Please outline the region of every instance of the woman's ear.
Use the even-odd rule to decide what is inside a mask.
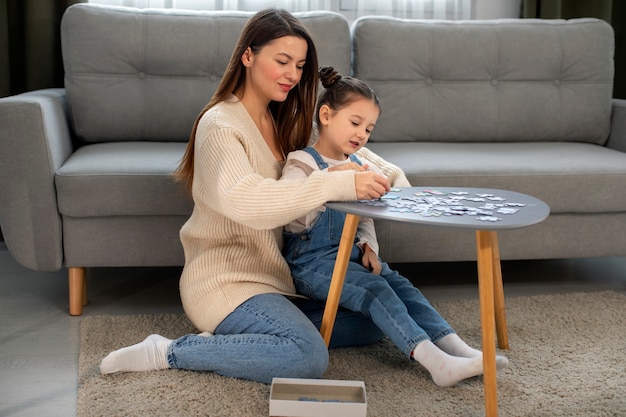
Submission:
[[[319,112],[319,117],[320,123],[325,126],[328,122],[331,116],[332,111],[330,107],[326,104],[324,104],[320,107]]]
[[[253,55],[252,51],[250,47],[247,47],[243,54],[242,53],[241,60],[242,63],[245,67],[249,67],[252,63],[253,59]]]

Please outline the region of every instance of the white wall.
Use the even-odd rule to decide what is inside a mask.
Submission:
[[[520,14],[521,0],[474,0],[473,11],[473,19],[487,19],[510,18],[518,18]]]

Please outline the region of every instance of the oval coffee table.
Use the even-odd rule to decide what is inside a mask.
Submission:
[[[330,202],[325,205],[329,208],[347,213],[331,282],[320,331],[327,345],[329,344],[352,248],[360,216],[387,220],[475,230],[476,237],[479,296],[483,355],[485,406],[487,416],[497,416],[497,400],[495,335],[497,330],[498,347],[508,350],[508,340],[497,231],[527,227],[539,223],[548,217],[550,210],[545,203],[531,196],[506,190],[479,188],[429,187],[408,187],[395,189],[379,199],[350,202]]]

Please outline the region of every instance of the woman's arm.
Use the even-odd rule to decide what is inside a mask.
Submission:
[[[256,229],[270,229],[278,227],[300,217],[331,200],[346,201],[356,199],[354,174],[350,172],[333,173],[315,172],[306,178],[278,180],[280,173],[279,164],[264,152],[245,140],[237,130],[229,129],[211,129],[201,143],[197,142],[194,184],[194,199],[234,221]]]
[[[411,185],[402,169],[399,167],[389,162],[365,147],[363,147],[357,152],[357,156],[376,165],[384,174],[388,179],[392,186],[397,187],[410,187]]]

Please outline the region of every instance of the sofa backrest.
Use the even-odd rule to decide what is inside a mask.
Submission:
[[[614,71],[613,66],[614,38],[612,28],[605,22],[595,19],[552,20],[514,19],[482,21],[428,21],[406,20],[388,17],[362,17],[352,24],[354,75],[369,83],[381,98],[382,112],[371,141],[448,141],[452,142],[499,141],[579,141],[603,144],[608,139]]]
[[[164,9],[139,9],[88,4],[77,4],[67,9],[62,19],[61,34],[66,89],[71,120],[76,136],[86,142],[151,140],[156,141],[187,141],[195,118],[214,93],[226,67],[242,28],[253,12],[217,11],[192,11]],[[308,29],[315,41],[320,65],[332,65],[344,73],[349,73],[351,49],[349,24],[343,16],[332,11],[294,13]]]

